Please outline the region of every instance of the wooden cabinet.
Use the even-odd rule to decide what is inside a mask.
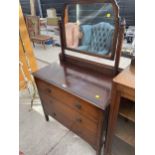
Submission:
[[[135,89],[134,82],[135,78],[134,73],[135,75],[135,70],[133,66],[130,66],[117,76],[113,79],[112,97],[112,101],[110,109],[109,120],[107,137],[105,149],[105,155],[134,155],[135,153]]]
[[[55,63],[44,68],[34,73],[35,81],[38,89],[45,115],[46,120],[49,120],[48,116],[52,117],[61,123],[69,129],[78,135],[91,145],[97,152],[97,154],[100,154],[102,146],[103,146],[107,123],[107,119],[108,107],[110,99],[110,95],[112,82],[112,76],[109,76],[92,72],[84,69],[65,64],[59,64],[61,65]]]
[[[54,63],[34,73],[34,77],[37,85],[40,97],[41,98],[46,120],[48,120],[49,115],[53,117],[65,126],[78,135],[91,145],[96,151],[97,155],[101,155],[101,149],[105,141],[105,137],[107,129],[107,122],[108,111],[111,99],[111,92],[112,80],[118,72],[118,69],[125,28],[125,19],[120,23],[119,14],[119,9],[117,4],[115,0],[109,0],[105,1],[97,0],[90,1],[86,0],[74,1],[74,0],[70,3],[65,5],[64,8],[64,13],[63,20],[59,22],[60,32],[61,48],[61,52],[59,56],[60,60],[60,64]],[[67,34],[65,29],[67,24],[72,23],[69,19],[69,12],[70,5],[77,6],[77,4],[84,7],[89,6],[91,11],[93,6],[97,6],[104,5],[103,11],[104,13],[102,17],[109,15],[111,18],[108,19],[102,18],[96,23],[91,22],[93,27],[97,24],[106,25],[108,24],[108,29],[104,27],[95,28],[97,33],[95,33],[101,37],[96,43],[96,40],[92,46],[93,48],[90,52],[88,49],[82,50],[78,47],[84,47],[79,44],[75,49],[71,46],[67,46],[67,40],[66,36],[70,36],[70,33]],[[78,42],[84,39],[78,37],[81,32],[79,30],[84,26],[83,24],[76,24],[79,21],[74,21],[78,28],[79,34],[75,37]],[[97,21],[95,19],[100,15],[95,13],[94,20],[90,19],[93,21]],[[88,34],[82,33],[82,37]],[[105,54],[105,49],[109,52]],[[66,51],[70,50],[70,54]],[[107,63],[103,61],[107,59]],[[90,40],[92,38],[87,36]],[[114,12],[111,14],[108,12]],[[109,24],[108,21],[112,21]],[[105,43],[103,48],[103,42]],[[102,47],[100,50],[100,44]],[[89,21],[87,24],[90,25]],[[114,24],[110,26],[113,22]],[[110,61],[112,65],[109,64]],[[85,17],[87,18],[89,15]]]

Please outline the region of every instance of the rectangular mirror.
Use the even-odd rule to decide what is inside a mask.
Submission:
[[[110,59],[114,59],[115,52],[116,48],[118,29],[119,20],[117,7],[112,3],[108,2],[107,3],[101,2],[103,3],[88,3],[70,4],[66,5],[64,16],[64,28],[65,44],[66,48],[73,51],[95,56],[108,58]]]

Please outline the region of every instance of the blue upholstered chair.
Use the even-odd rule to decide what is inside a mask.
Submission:
[[[111,25],[111,24],[104,22],[102,22],[95,25],[83,25],[81,26],[81,30],[83,33],[83,37],[81,41],[81,45],[79,46],[79,50],[87,51],[91,53],[102,54],[100,55],[104,54],[104,55],[109,53],[111,51],[112,41],[114,30],[114,26]]]

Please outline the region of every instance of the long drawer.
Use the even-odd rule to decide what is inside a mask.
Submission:
[[[97,125],[96,123],[87,118],[83,116],[79,113],[73,109],[67,106],[63,103],[53,98],[43,94],[40,94],[41,99],[44,107],[45,113],[52,116],[53,117],[61,123],[80,136],[84,139],[95,148],[96,147]]]
[[[68,93],[61,89],[50,84],[44,82],[38,79],[36,79],[37,86],[39,90],[40,91],[45,94],[50,96],[64,103],[77,111],[82,114],[91,119],[97,123],[98,123],[99,113],[100,112],[98,108],[78,98],[74,96],[69,93]]]

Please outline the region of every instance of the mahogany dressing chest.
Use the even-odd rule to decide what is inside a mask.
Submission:
[[[124,32],[125,23],[120,24],[118,6],[114,0],[108,0],[104,1],[98,0],[94,1],[83,0],[78,2],[73,0],[71,4],[65,4],[63,18],[60,23],[59,21],[61,41],[61,46],[60,63],[54,63],[34,73],[34,77],[42,104],[46,120],[48,121],[50,116],[54,118],[69,129],[78,135],[91,145],[96,151],[97,155],[101,155],[101,149],[105,141],[108,116],[108,109],[110,102],[112,81],[113,77],[117,74]],[[82,13],[86,8],[102,10],[108,20],[100,18],[97,20],[91,20],[97,18],[99,14],[91,14],[92,17],[85,20],[81,19],[85,19],[84,15],[78,19],[78,20],[70,17],[70,12],[75,9],[79,10],[79,5]],[[99,51],[98,44],[95,45],[95,41],[93,39],[93,35],[99,35],[98,30],[103,31],[104,40],[99,34],[100,40],[104,41],[105,46],[101,46]],[[74,35],[73,41],[77,46],[72,46],[68,37],[68,33],[72,34],[68,28],[69,27],[73,29]],[[89,40],[91,46],[84,49],[85,38],[88,33],[92,36],[90,41],[87,37],[87,41]],[[97,61],[99,60],[108,59],[108,61],[114,61],[113,67]],[[74,37],[77,31],[80,35],[79,39]],[[68,54],[66,50],[68,50],[73,54]],[[98,47],[93,49],[92,45],[97,46]],[[97,8],[103,5],[103,8]],[[91,56],[91,60],[87,58]],[[86,29],[88,32],[84,33]],[[78,54],[82,57],[76,55]]]

